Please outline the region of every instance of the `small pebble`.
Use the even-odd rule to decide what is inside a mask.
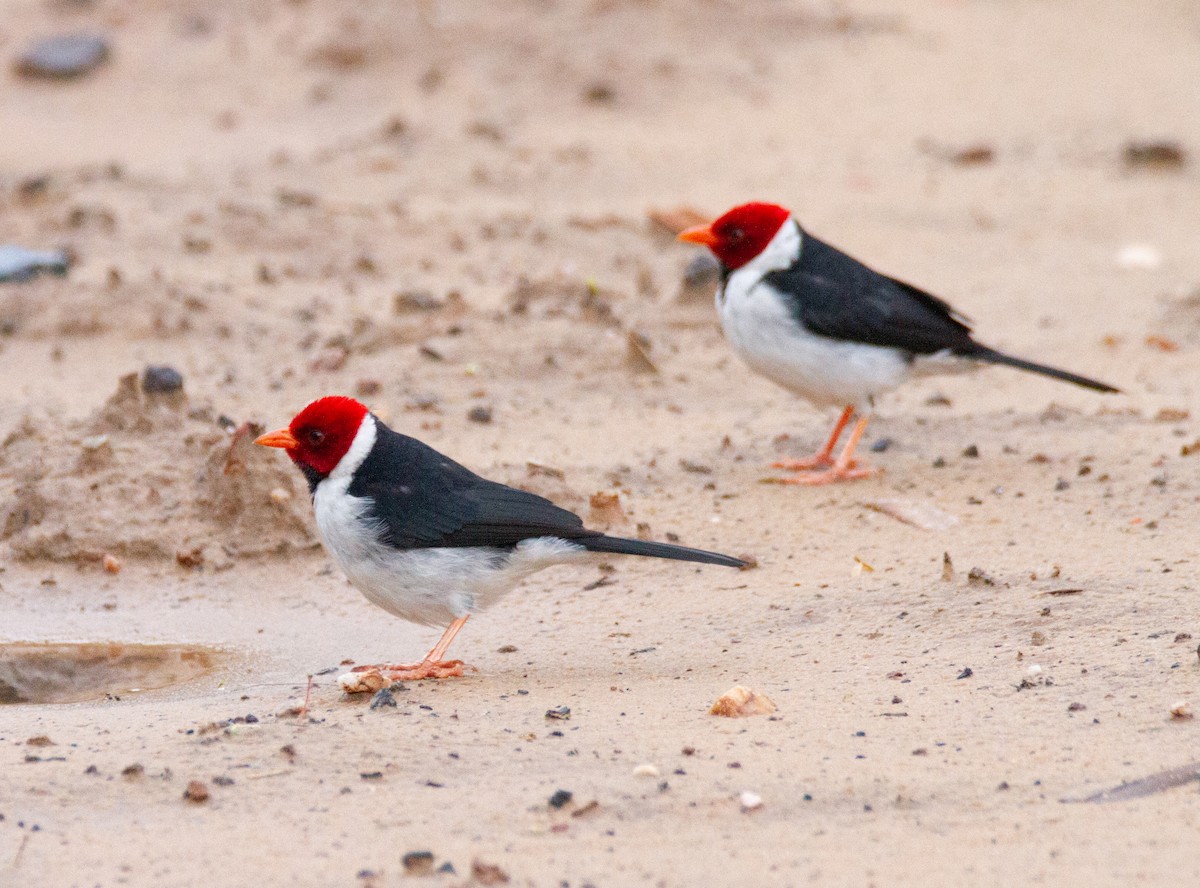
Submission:
[[[67,273],[69,266],[69,258],[61,251],[30,250],[16,245],[0,245],[0,282],[18,283],[27,281],[42,273],[48,273],[61,276]]]
[[[743,812],[750,812],[762,807],[764,803],[760,795],[750,791],[743,791],[739,797],[741,808]]]
[[[545,713],[545,718],[556,720],[569,720],[571,717],[571,709],[564,705],[549,709]]]
[[[1180,700],[1176,702],[1170,709],[1171,718],[1178,721],[1189,720],[1195,717],[1189,702]]]
[[[183,799],[200,804],[209,798],[209,791],[206,785],[201,781],[197,780],[193,780],[188,783],[183,795]]]
[[[34,44],[16,63],[15,68],[18,74],[25,77],[63,80],[77,78],[90,72],[107,60],[110,52],[107,40],[103,37],[91,34],[71,34],[46,38]]]
[[[105,571],[109,573],[116,574],[120,572],[122,568],[122,564],[120,560],[114,556],[106,553],[102,559],[102,564]]]
[[[427,850],[409,851],[401,857],[405,875],[417,877],[430,875],[433,871],[434,857],[433,853]]]
[[[633,776],[638,777],[648,777],[657,778],[661,775],[658,768],[651,764],[640,764],[633,771]]]
[[[472,408],[468,411],[467,416],[468,420],[474,422],[482,424],[487,424],[492,422],[493,414],[493,408],[479,405]]]
[[[562,808],[571,801],[573,797],[573,793],[567,790],[559,789],[548,799],[548,805],[553,809],[557,810]]]
[[[388,707],[394,708],[398,706],[391,688],[386,687],[377,691],[374,695],[368,707],[372,710]]]
[[[164,394],[178,392],[183,389],[183,377],[178,371],[171,367],[163,365],[148,365],[143,372],[141,384],[143,392],[150,394]]]

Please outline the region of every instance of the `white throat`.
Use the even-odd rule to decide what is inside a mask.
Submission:
[[[325,480],[338,482],[338,486],[342,486],[340,482],[344,482],[347,487],[354,474],[372,450],[377,438],[377,424],[373,414],[366,413],[349,448]]]

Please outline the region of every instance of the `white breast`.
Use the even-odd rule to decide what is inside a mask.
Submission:
[[[375,419],[368,415],[346,455],[330,475],[317,485],[314,495],[314,511],[318,530],[324,544],[348,579],[368,600],[399,617],[417,623],[444,626],[457,617],[490,606],[527,575],[551,565],[576,560],[588,554],[582,546],[552,537],[524,540],[511,551],[479,547],[398,550],[379,542],[379,530],[363,517],[371,505],[370,499],[351,496],[348,491],[353,475],[373,447],[376,436]]]
[[[767,273],[789,267],[798,259],[802,245],[801,229],[790,219],[756,258],[730,274],[722,290],[717,293],[717,309],[726,338],[737,353],[753,370],[819,406],[854,406],[861,411],[869,410],[875,396],[902,383],[911,372],[911,364],[899,350],[829,339],[809,332],[790,312],[783,296],[762,279]]]

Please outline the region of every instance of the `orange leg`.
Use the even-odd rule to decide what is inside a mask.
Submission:
[[[830,436],[822,449],[807,458],[790,460],[782,460],[771,464],[775,468],[797,471],[828,467],[834,465],[833,452],[837,441],[854,414],[854,406],[849,406],[844,409],[835,425]]]
[[[464,663],[460,660],[441,660],[455,637],[468,620],[469,614],[457,618],[449,625],[437,643],[418,664],[383,664],[360,666],[353,668],[352,673],[378,673],[389,683],[399,681],[438,678],[459,677],[463,675]]]
[[[835,463],[825,471],[802,473],[789,478],[782,479],[780,483],[798,485],[815,486],[868,477],[876,473],[877,469],[867,466],[858,466],[854,458],[854,451],[866,428],[869,421],[869,417],[861,417],[857,422]]]

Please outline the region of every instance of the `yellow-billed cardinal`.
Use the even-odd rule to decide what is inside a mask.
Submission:
[[[428,625],[449,625],[440,640],[419,664],[358,667],[355,672],[377,672],[386,681],[461,676],[463,661],[441,659],[470,614],[493,604],[523,577],[551,565],[578,560],[589,553],[629,554],[738,567],[746,562],[725,555],[668,544],[612,537],[584,527],[581,518],[539,496],[484,479],[421,442],[393,431],[353,398],[332,396],[315,400],[296,415],[287,428],[260,436],[255,443],[284,449],[309,482],[319,536],[348,578],[370,601],[402,619]],[[343,676],[343,689],[368,689],[352,676]]]
[[[721,264],[722,275],[715,301],[725,335],[737,353],[755,371],[820,407],[833,406],[845,408],[824,447],[807,459],[775,463],[776,468],[807,470],[782,482],[813,485],[868,476],[876,470],[855,463],[854,450],[865,429],[875,397],[903,383],[910,375],[951,370],[957,359],[1012,366],[1103,392],[1118,392],[1110,385],[998,352],[973,340],[967,319],[942,300],[911,285],[879,273],[804,231],[787,208],[758,202],[737,206],[710,224],[686,229],[678,239],[710,248]],[[832,455],[839,436],[857,412],[859,419],[835,462]]]

